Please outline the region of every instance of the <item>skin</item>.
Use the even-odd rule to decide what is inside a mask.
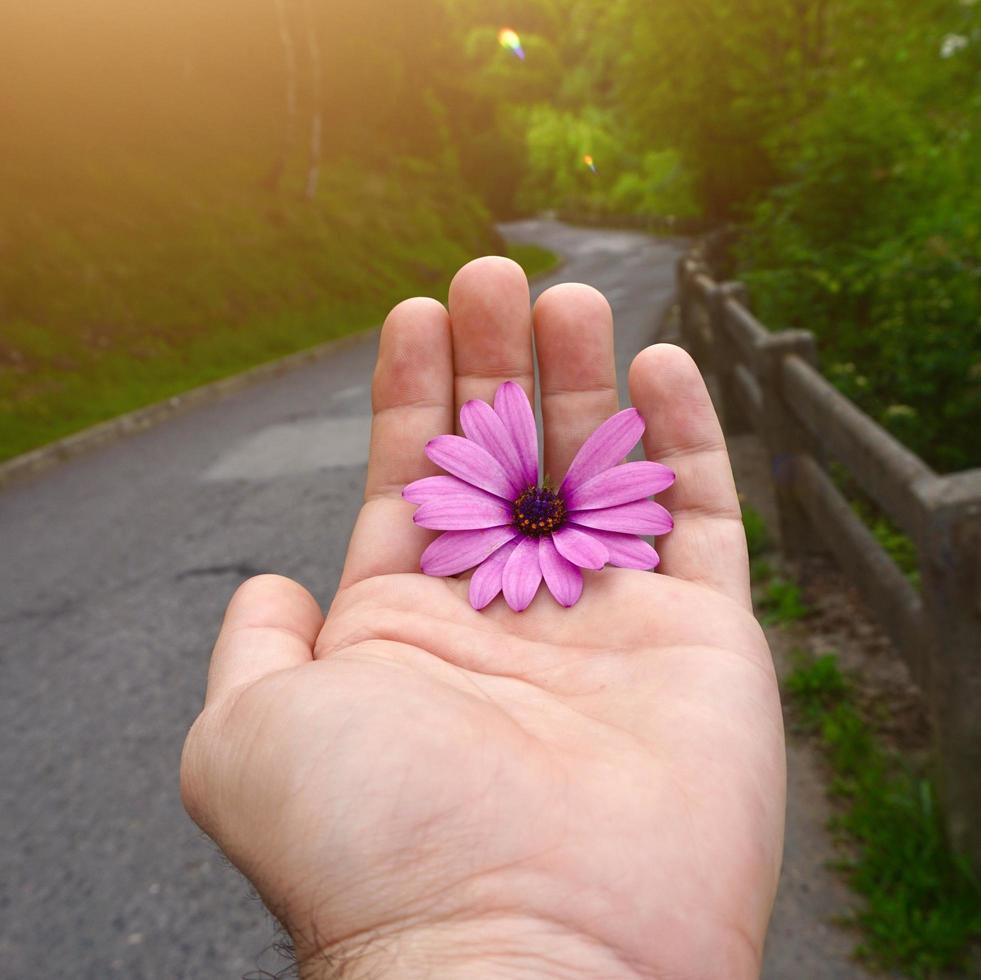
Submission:
[[[660,344],[640,352],[629,371],[630,399],[646,419],[645,453],[675,470],[677,483],[658,498],[675,515],[675,529],[656,543],[663,560],[657,574],[612,568],[586,573],[584,596],[572,610],[559,607],[543,586],[528,611],[512,614],[500,597],[481,614],[468,605],[466,579],[434,579],[418,573],[419,555],[435,534],[412,525],[413,506],[399,497],[404,484],[437,471],[422,453],[427,439],[453,430],[461,403],[473,397],[490,401],[499,383],[514,378],[533,396],[533,333],[537,347],[546,438],[545,472],[561,475],[587,435],[618,408],[610,307],[586,285],[562,284],[543,293],[531,316],[527,281],[517,264],[487,257],[461,268],[451,287],[448,310],[431,299],[411,299],[394,308],[384,324],[373,386],[374,415],[365,501],[352,537],[341,584],[326,616],[302,585],[267,575],[245,582],[231,601],[213,654],[204,709],[188,734],[181,768],[183,800],[191,815],[251,881],[294,939],[303,977],[494,978],[737,978],[757,976],[781,860],[785,795],[784,732],[771,656],[750,606],[745,538],[722,433],[698,369],[682,349]]]

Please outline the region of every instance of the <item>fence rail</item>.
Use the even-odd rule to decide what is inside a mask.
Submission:
[[[762,438],[770,459],[783,549],[792,556],[828,550],[864,597],[894,643],[925,696],[933,723],[936,770],[952,839],[981,871],[981,468],[941,477],[836,389],[819,373],[814,335],[804,330],[769,331],[750,311],[745,288],[739,282],[716,282],[694,254],[681,259],[677,268],[682,340],[713,384],[727,432],[754,431]],[[915,543],[919,558],[919,588],[915,588],[863,523],[831,475],[833,462]]]

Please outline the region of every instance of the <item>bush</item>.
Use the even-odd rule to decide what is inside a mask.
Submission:
[[[789,168],[790,178],[756,207],[740,255],[760,318],[773,328],[804,327],[818,334],[824,369],[837,386],[907,445],[942,471],[966,468],[981,462],[976,431],[981,412],[981,267],[976,259],[981,241],[981,202],[962,176],[970,148],[937,146],[934,128],[894,96],[870,84],[835,94],[798,130]]]
[[[648,150],[638,155],[630,153],[615,136],[615,122],[609,113],[592,106],[580,112],[564,111],[542,104],[529,109],[526,116],[527,172],[520,196],[521,203],[528,209],[555,209],[576,213],[641,216],[651,218],[687,218],[697,213],[688,178],[677,153],[672,150]],[[597,171],[592,171],[583,159],[587,155],[591,156]]]

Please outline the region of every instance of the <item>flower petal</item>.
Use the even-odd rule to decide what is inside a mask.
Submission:
[[[580,485],[604,470],[616,465],[634,448],[644,431],[646,425],[637,409],[629,408],[614,415],[598,427],[581,447],[570,465],[559,491],[560,495],[565,497]]]
[[[508,559],[518,544],[518,540],[514,539],[499,548],[479,565],[470,580],[469,589],[469,597],[472,607],[476,610],[482,609],[491,603],[502,590],[503,572]]]
[[[427,547],[421,556],[420,567],[425,574],[436,576],[450,576],[466,570],[480,563],[492,553],[519,533],[511,525],[473,530],[456,530],[444,532]]]
[[[546,585],[560,605],[570,607],[576,603],[581,595],[583,587],[583,577],[579,567],[566,559],[558,552],[550,536],[544,536],[539,541],[539,562]]]
[[[480,500],[469,494],[447,495],[429,501],[419,506],[413,516],[413,520],[417,525],[434,530],[455,530],[493,527],[513,523],[513,509],[500,499],[481,493],[485,500]]]
[[[533,410],[525,392],[516,382],[508,381],[501,385],[495,394],[494,409],[503,422],[515,447],[521,468],[521,474],[525,487],[537,485],[539,481],[538,448],[537,432]]]
[[[608,549],[592,532],[566,524],[552,534],[553,542],[560,555],[579,567],[601,569],[609,560]]]
[[[646,498],[667,488],[674,482],[675,474],[667,467],[657,462],[637,461],[611,467],[575,487],[564,497],[568,510],[603,508]]]
[[[647,542],[635,535],[593,529],[589,532],[591,536],[603,543],[609,550],[609,564],[620,567],[647,570],[657,567],[660,559],[654,548]]]
[[[402,492],[403,498],[415,504],[423,504],[436,499],[447,496],[459,496],[463,494],[473,495],[475,500],[493,500],[500,501],[501,498],[491,495],[456,477],[444,475],[424,477],[405,486]]]
[[[607,508],[571,511],[567,515],[567,519],[574,524],[586,527],[619,532],[646,535],[658,535],[666,533],[672,529],[673,521],[668,511],[658,503],[648,500],[642,500]]]
[[[498,461],[479,445],[465,438],[453,435],[441,435],[429,441],[425,448],[426,455],[439,466],[468,483],[506,499],[513,499],[511,482]]]
[[[542,579],[542,572],[539,560],[538,542],[532,538],[524,537],[511,554],[506,563],[503,571],[502,586],[505,599],[509,607],[516,612],[522,611],[528,607],[536,594]]]
[[[462,407],[460,413],[460,423],[465,436],[483,448],[496,459],[510,479],[513,493],[515,497],[529,485],[524,477],[523,468],[516,446],[505,424],[491,406],[483,401],[477,399],[466,402]]]

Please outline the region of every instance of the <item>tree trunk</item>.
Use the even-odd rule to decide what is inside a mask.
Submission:
[[[287,168],[293,145],[297,113],[297,92],[298,86],[296,53],[294,41],[290,26],[286,0],[273,0],[276,9],[278,28],[283,57],[285,89],[284,117],[281,144],[278,158],[265,182],[269,189],[276,191]]]
[[[322,128],[321,55],[320,51],[318,23],[310,0],[304,0],[304,8],[307,30],[307,43],[311,74],[312,105],[308,171],[305,188],[305,198],[311,201],[316,195],[321,158]]]

